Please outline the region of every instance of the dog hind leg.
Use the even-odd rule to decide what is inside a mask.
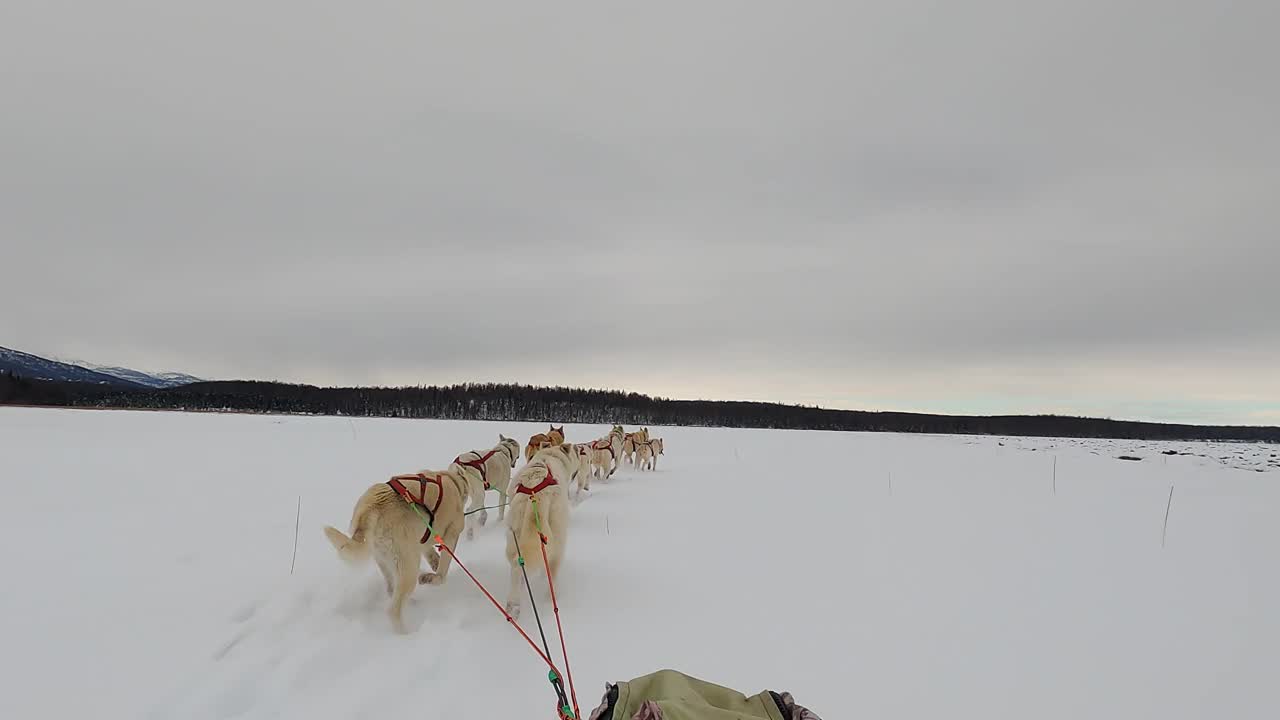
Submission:
[[[466,535],[469,541],[474,539],[475,529],[477,522],[481,528],[487,524],[487,512],[484,508],[484,490],[481,481],[471,482],[468,478],[467,483],[468,494],[463,500],[464,511],[478,511],[473,514],[479,518],[473,520],[473,516],[464,514],[463,519]]]
[[[421,552],[423,557],[425,557],[432,570],[438,570],[441,560],[440,554],[436,549],[433,542],[429,542],[421,544]]]
[[[510,558],[510,579],[508,597],[506,603],[506,610],[512,619],[518,619],[520,613],[521,603],[520,591],[522,588],[522,575],[514,557]]]
[[[392,597],[394,590],[395,566],[394,562],[379,555],[376,558],[375,563],[384,579],[386,593],[388,597]]]
[[[403,621],[403,606],[417,584],[417,574],[420,562],[419,553],[416,548],[400,547],[398,542],[395,549],[396,574],[396,587],[388,612],[393,628],[397,633],[406,634],[408,630]]]
[[[433,566],[436,572],[424,573],[418,576],[418,584],[442,585],[446,581],[452,558],[451,552],[446,551],[444,555],[439,557],[438,567]],[[451,526],[442,534],[442,539],[447,547],[454,548],[461,533],[461,527]]]
[[[549,582],[554,582],[555,579],[559,577],[559,568],[562,558],[562,554],[553,546],[548,549],[547,565],[546,570],[548,574]]]

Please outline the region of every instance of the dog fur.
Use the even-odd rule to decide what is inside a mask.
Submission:
[[[560,444],[540,451],[513,478],[506,554],[510,567],[510,581],[506,610],[513,618],[518,617],[521,605],[521,593],[525,588],[518,559],[523,552],[527,571],[544,565],[540,546],[539,527],[546,540],[546,562],[544,568],[550,578],[555,579],[567,547],[569,510],[568,490],[570,481],[580,469],[580,454],[572,445]],[[548,472],[556,483],[540,491],[535,496],[515,491],[519,485],[532,489],[542,483]]]
[[[590,443],[579,443],[572,446],[579,456],[579,470],[573,475],[576,489],[574,498],[579,498],[584,491],[590,491],[590,484],[594,476],[594,469],[591,462],[591,456],[592,452]]]
[[[625,434],[620,427],[616,426],[606,436],[595,441],[589,445],[591,452],[590,456],[593,476],[604,481],[613,476],[621,464]]]
[[[622,454],[627,463],[634,466],[635,458],[635,433],[627,433],[624,437],[623,450]]]
[[[487,522],[487,512],[484,508],[485,496],[484,479],[489,478],[490,488],[499,492],[498,518],[500,522],[504,518],[507,501],[507,493],[513,471],[520,455],[520,447],[517,441],[500,434],[498,444],[490,449],[497,452],[486,461],[484,475],[475,467],[453,463],[449,467],[449,471],[463,478],[467,482],[469,499],[468,510],[480,510],[474,514],[479,517],[474,521],[468,518],[466,522],[466,535],[469,540],[474,538],[476,523],[482,528]],[[463,460],[477,460],[489,451],[470,451],[458,456]]]
[[[648,428],[643,428],[637,432],[625,433],[622,454],[630,465],[635,465],[636,461],[637,443],[648,441]]]
[[[360,565],[372,557],[385,580],[387,593],[391,598],[388,614],[393,628],[398,633],[408,632],[402,617],[403,604],[418,584],[444,584],[452,557],[447,554],[442,558],[434,546],[434,537],[423,543],[419,542],[427,527],[414,508],[386,483],[379,483],[369,487],[356,502],[350,523],[349,536],[331,526],[325,526],[324,533],[342,560],[352,565]],[[466,481],[450,472],[422,471],[425,476],[441,476],[440,490],[434,483],[426,483],[425,502],[432,507],[439,498],[433,530],[451,548],[455,548],[464,526],[463,504],[466,493]],[[414,476],[398,476],[411,493],[418,494],[423,483]],[[425,556],[433,572],[419,574],[421,557]]]
[[[656,470],[656,456],[664,454],[664,447],[662,438],[653,438],[647,442],[638,444],[637,449],[638,454],[637,463],[637,469],[642,470],[646,469],[651,470]]]
[[[525,450],[526,461],[531,462],[535,454],[539,451],[545,448],[563,444],[565,440],[563,426],[557,428],[552,425],[547,433],[539,433],[531,436]]]

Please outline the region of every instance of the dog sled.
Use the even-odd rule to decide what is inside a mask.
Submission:
[[[671,669],[665,669],[626,681],[608,684],[602,702],[589,716],[589,720],[821,720],[811,711],[796,704],[790,693],[767,690],[748,696],[738,691],[699,679]]]

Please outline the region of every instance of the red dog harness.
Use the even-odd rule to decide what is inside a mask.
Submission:
[[[497,450],[492,450],[482,456],[477,452],[471,451],[479,457],[474,460],[462,461],[460,456],[456,457],[454,462],[459,465],[472,467],[478,470],[482,478],[483,486],[486,491],[492,489],[487,478],[486,462],[498,452]]]
[[[546,474],[544,478],[537,486],[530,488],[522,484],[517,487],[516,492],[532,496],[541,491],[557,483],[549,468],[546,468]]]
[[[611,441],[598,440],[592,442],[591,446],[593,450],[609,450],[612,459],[615,455]],[[601,442],[605,442],[605,446],[600,446],[596,444]]]
[[[401,475],[392,477],[387,483],[392,489],[406,501],[418,505],[427,513],[429,520],[429,526],[421,538],[420,543],[425,544],[431,536],[437,512],[442,501],[444,493],[440,475],[429,477],[422,473],[412,475]],[[425,501],[426,493],[426,488],[429,483],[435,484],[439,490],[436,502],[433,507],[428,507]],[[420,484],[420,492],[418,497],[413,496],[403,482],[407,480],[417,480]]]

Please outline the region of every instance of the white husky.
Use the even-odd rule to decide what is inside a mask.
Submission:
[[[623,455],[629,465],[635,466],[636,462],[637,447],[640,442],[644,442],[648,440],[648,429],[644,428],[635,432],[624,434]]]
[[[520,446],[517,441],[500,434],[498,444],[487,452],[473,451],[460,454],[449,467],[449,471],[466,480],[469,492],[469,513],[478,510],[478,524],[482,527],[487,523],[487,511],[484,507],[486,490],[495,489],[499,495],[498,516],[499,522],[504,518],[511,475],[520,454]],[[474,539],[475,522],[468,518],[466,533],[468,539]]]
[[[606,480],[614,474],[621,465],[624,440],[624,433],[619,425],[615,427],[604,437],[590,443],[592,469],[594,476],[602,480]]]
[[[590,443],[578,443],[573,445],[574,450],[578,455],[579,466],[573,477],[576,489],[574,497],[579,499],[583,491],[590,491],[590,484],[594,474],[591,458],[592,452]]]
[[[656,470],[656,456],[664,454],[663,438],[653,438],[653,439],[637,444],[637,469],[642,469]]]
[[[518,559],[524,556],[526,570],[543,565],[551,579],[555,578],[566,549],[569,512],[568,485],[580,466],[579,453],[567,443],[537,451],[531,461],[513,477],[506,554],[510,567],[510,583],[506,608],[513,618],[518,617],[521,604],[521,593],[525,588]],[[545,566],[543,560],[542,538],[545,538]]]
[[[387,482],[370,486],[358,500],[353,511],[349,536],[330,526],[324,528],[325,535],[343,560],[351,564],[361,564],[372,556],[386,583],[386,591],[392,598],[388,612],[394,629],[401,633],[407,632],[402,617],[402,608],[407,598],[418,584],[444,584],[452,556],[441,557],[434,546],[434,536],[440,536],[449,548],[454,548],[464,526],[463,505],[465,494],[465,481],[449,472],[424,471],[416,474],[395,476]],[[424,555],[434,572],[419,574],[420,560]],[[423,519],[424,515],[432,523],[429,530]]]

